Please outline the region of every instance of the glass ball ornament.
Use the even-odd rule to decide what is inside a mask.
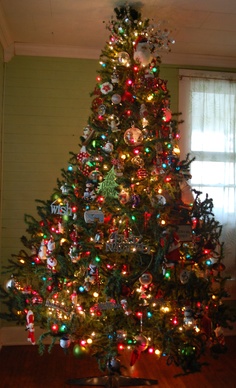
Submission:
[[[87,348],[78,344],[76,344],[73,349],[73,354],[76,358],[80,358],[85,356],[88,352]]]
[[[118,62],[122,65],[126,66],[128,65],[130,61],[130,57],[128,53],[123,51],[119,53],[118,56]]]
[[[166,199],[163,195],[159,194],[157,194],[156,197],[158,205],[165,205],[166,203]]]
[[[187,284],[189,282],[191,274],[191,272],[187,270],[182,270],[180,273],[180,280],[182,284]]]
[[[147,272],[148,273],[143,273],[139,279],[140,283],[145,286],[151,284],[152,280],[152,276],[151,274]]]
[[[107,363],[107,369],[111,372],[119,372],[121,365],[121,364],[120,360],[115,357],[112,357]]]
[[[107,153],[112,153],[114,149],[114,147],[112,143],[111,142],[107,142],[104,146],[104,147],[101,148]]]
[[[119,202],[123,205],[124,205],[130,201],[130,194],[128,190],[122,189],[120,193],[119,194]]]
[[[70,341],[69,337],[62,337],[60,340],[60,346],[64,349],[68,349],[71,343],[71,339]]]
[[[106,105],[103,104],[99,106],[97,111],[99,116],[104,116],[106,112]]]
[[[148,346],[148,340],[144,335],[140,334],[135,337],[136,345],[136,347],[139,352],[142,352],[146,350]]]
[[[103,177],[102,173],[98,170],[94,170],[89,174],[89,178],[93,184],[94,183],[101,182],[103,178]]]
[[[121,96],[120,95],[116,93],[117,94],[113,94],[111,98],[112,103],[115,104],[119,104],[121,101]]]
[[[142,144],[143,140],[143,135],[141,130],[135,127],[130,127],[132,128],[127,129],[124,134],[124,140],[127,145],[132,146],[137,146]]]
[[[184,344],[180,347],[179,352],[180,356],[184,358],[193,358],[191,357],[195,356],[196,352],[196,348],[193,345],[186,343]]]

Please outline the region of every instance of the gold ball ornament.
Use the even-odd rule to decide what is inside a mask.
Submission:
[[[135,127],[130,127],[132,128],[127,129],[124,135],[124,140],[127,145],[132,146],[137,146],[142,144],[143,142],[143,135],[141,130]]]

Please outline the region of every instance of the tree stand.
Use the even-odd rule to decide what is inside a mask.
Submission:
[[[122,376],[118,374],[111,374],[113,373],[109,374],[110,375],[99,377],[94,377],[74,379],[70,379],[65,382],[69,385],[99,386],[103,386],[106,388],[116,388],[130,386],[139,386],[143,385],[148,386],[155,385],[159,384],[157,380],[146,379],[144,378],[134,378],[130,377]]]

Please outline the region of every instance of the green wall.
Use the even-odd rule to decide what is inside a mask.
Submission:
[[[56,185],[56,180],[60,175],[61,168],[67,168],[67,163],[69,159],[69,151],[76,151],[80,141],[79,137],[82,132],[89,114],[90,104],[89,94],[93,89],[95,82],[97,61],[50,58],[39,57],[14,57],[6,66],[4,116],[3,172],[2,233],[1,263],[5,263],[12,253],[17,253],[22,246],[19,239],[25,233],[24,214],[36,215],[36,208],[35,199],[48,199],[53,189]]]

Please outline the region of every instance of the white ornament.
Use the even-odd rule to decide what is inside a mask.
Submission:
[[[57,264],[57,260],[55,258],[51,257],[50,256],[47,260],[47,268],[51,270],[54,270]]]
[[[140,38],[137,39],[135,46],[134,56],[134,60],[138,62],[144,67],[146,67],[152,60],[152,55],[150,51],[149,45],[146,39],[144,39],[140,37]]]
[[[107,82],[103,83],[101,86],[101,90],[102,94],[107,94],[113,90],[113,85],[111,83]]]
[[[67,337],[62,337],[60,340],[60,346],[64,349],[70,348],[69,347],[71,343],[71,340]]]
[[[112,143],[108,142],[107,142],[104,147],[101,148],[107,153],[111,153],[113,151],[114,147]]]
[[[43,239],[42,241],[39,249],[38,256],[41,260],[46,260],[47,258],[46,256],[47,248]]]

